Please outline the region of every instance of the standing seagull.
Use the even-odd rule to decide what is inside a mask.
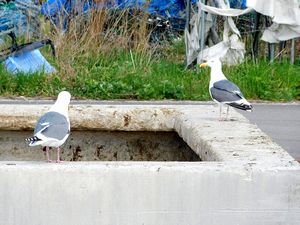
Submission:
[[[49,147],[53,147],[57,148],[57,158],[56,162],[59,163],[60,161],[60,147],[67,139],[70,133],[70,123],[68,115],[68,106],[70,102],[71,97],[70,93],[66,91],[59,92],[59,94],[55,104],[51,107],[49,111],[42,116],[37,123],[34,132],[33,136],[25,140],[30,142],[28,146],[35,146],[40,145],[46,147],[47,162],[51,162],[49,155]]]
[[[228,116],[229,106],[231,106],[242,110],[251,111],[253,107],[244,97],[241,91],[238,86],[233,83],[226,78],[222,71],[222,67],[220,59],[211,59],[206,62],[201,64],[200,67],[204,67],[209,66],[211,69],[210,78],[209,91],[212,99],[219,104],[220,108],[220,121],[221,119],[222,105],[227,104],[226,121]]]

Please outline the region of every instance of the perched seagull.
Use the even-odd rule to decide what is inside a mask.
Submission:
[[[70,102],[71,97],[70,93],[66,91],[60,92],[56,101],[54,105],[50,109],[47,113],[46,113],[39,119],[35,128],[34,133],[32,137],[26,139],[26,141],[29,141],[29,146],[35,146],[40,145],[46,147],[47,162],[51,162],[49,155],[49,147],[53,147],[57,148],[57,158],[56,162],[59,163],[60,161],[60,147],[67,139],[70,133],[70,123],[68,115],[68,106]]]
[[[227,104],[226,121],[228,116],[229,106],[231,106],[242,110],[251,111],[253,107],[244,97],[241,91],[238,86],[233,83],[226,78],[222,71],[222,65],[220,59],[212,59],[204,63],[200,64],[200,67],[204,67],[209,66],[211,69],[210,78],[209,91],[212,99],[219,104],[220,108],[220,121],[221,119],[222,105]]]

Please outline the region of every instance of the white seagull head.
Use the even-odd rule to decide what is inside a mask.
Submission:
[[[215,58],[207,60],[205,63],[200,64],[201,69],[203,67],[209,66],[211,68],[220,69],[222,68],[222,64],[220,60],[221,59]]]
[[[54,111],[62,114],[66,116],[68,112],[68,106],[70,102],[71,98],[71,94],[67,91],[64,91],[60,92],[55,103],[50,109],[49,111]]]
[[[64,105],[68,105],[70,102],[71,98],[71,94],[67,91],[64,91],[60,92],[57,98],[57,101],[55,102],[58,102]]]
[[[218,81],[221,80],[227,79],[223,73],[222,70],[222,64],[219,58],[211,58],[213,59],[209,59],[207,62],[200,64],[201,69],[203,67],[207,67],[207,66],[211,68],[210,77],[210,86],[214,84],[213,83]]]

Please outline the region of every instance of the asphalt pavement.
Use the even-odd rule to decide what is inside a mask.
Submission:
[[[292,156],[298,161],[300,162],[300,103],[280,104],[271,104],[261,103],[259,104],[254,104],[254,109],[251,113],[247,112],[240,111],[243,115],[249,119],[251,123],[255,124],[262,130],[267,134],[278,144],[283,148]]]

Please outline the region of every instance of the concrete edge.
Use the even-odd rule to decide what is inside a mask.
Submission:
[[[255,170],[261,172],[267,171],[277,173],[280,171],[300,171],[300,166],[279,166],[271,167],[267,165],[262,165],[252,164],[248,162],[242,161],[234,163],[230,162],[219,162],[215,161],[211,162],[206,161],[190,162],[184,162],[164,161],[160,162],[154,161],[84,161],[72,162],[68,161],[60,163],[46,163],[43,161],[0,161],[0,169],[16,169],[20,167],[29,169],[36,168],[50,168],[54,170],[58,169],[75,168],[79,169],[87,167],[92,168],[115,168],[119,169],[124,168],[135,168],[151,170],[158,170],[157,172],[162,169],[171,169],[180,170],[184,171],[187,167],[190,171],[191,170],[195,169],[195,171],[201,170],[208,171],[230,171],[238,173],[247,174],[247,176],[251,175],[251,172]]]
[[[218,121],[218,108],[211,105],[103,105],[77,105],[73,104],[70,107],[71,130],[78,130],[141,131],[176,131],[183,139],[203,160],[210,161],[215,161],[234,162],[245,161],[253,164],[266,165],[274,167],[279,166],[285,167],[299,165],[287,152],[274,142],[256,126],[251,124],[245,117],[233,110],[230,113],[231,121]],[[1,104],[6,109],[0,112],[0,130],[32,130],[34,127],[38,118],[49,109],[50,105]]]
[[[82,99],[72,99],[71,105],[86,105],[90,104],[95,105],[214,105],[215,103],[211,101],[185,100],[129,100],[118,99],[114,100],[104,100]],[[56,98],[46,98],[24,97],[16,97],[8,98],[0,97],[0,105],[4,104],[22,104],[29,105],[27,104],[34,105],[44,105],[53,104]],[[256,100],[252,100],[251,103],[254,105],[300,105],[300,101],[282,102],[276,102]]]

